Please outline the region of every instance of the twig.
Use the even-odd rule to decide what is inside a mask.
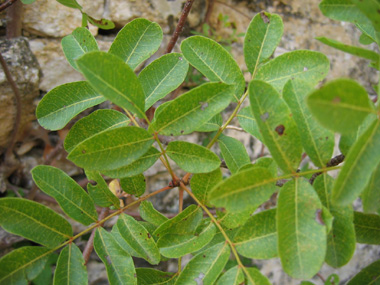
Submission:
[[[9,0],[0,5],[0,12],[1,12],[9,7],[17,1],[18,0]]]
[[[324,284],[326,281],[320,273],[317,273],[316,276],[318,276]]]
[[[326,165],[326,167],[329,167],[336,166],[343,162],[345,158],[346,157],[342,154],[339,154],[331,159]],[[322,171],[323,172],[318,172],[313,174],[309,181],[311,185],[312,184],[313,184],[315,179],[324,172]]]
[[[238,127],[231,125],[230,125],[226,127],[226,129],[237,130],[235,131],[245,132],[243,128]]]
[[[194,1],[195,0],[188,0],[185,4],[180,18],[176,28],[170,40],[166,50],[166,53],[170,53],[174,47],[177,41],[179,36],[182,32],[188,15],[190,11],[192,5]]]
[[[212,12],[214,5],[214,0],[208,0],[206,13],[205,15],[204,22],[205,23],[209,24],[209,20],[212,13]]]
[[[14,3],[7,11],[7,22],[6,35],[7,39],[11,39],[13,38],[20,37],[22,34],[22,18],[23,4],[19,1]]]
[[[86,245],[83,251],[83,255],[85,263],[85,266],[89,260],[91,254],[93,250],[94,245],[93,244],[96,228],[94,228]],[[103,220],[108,214],[109,213],[109,209],[108,207],[106,208],[102,208],[102,210],[98,218],[99,221]],[[99,223],[98,226],[102,226],[102,223]]]
[[[18,88],[9,70],[6,62],[3,57],[1,53],[0,54],[0,62],[5,74],[14,94],[16,105],[16,111],[14,125],[9,144],[7,148],[7,150],[5,154],[5,161],[12,155],[13,149],[16,142],[17,136],[17,134],[19,130],[21,119],[21,96]]]

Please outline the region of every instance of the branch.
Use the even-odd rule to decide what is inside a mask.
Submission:
[[[15,118],[13,130],[10,139],[10,141],[5,154],[5,161],[12,155],[13,149],[16,142],[17,136],[18,131],[19,131],[21,119],[21,96],[18,88],[10,72],[6,62],[3,57],[1,53],[0,54],[0,63],[3,69],[7,79],[10,85],[15,97],[16,107],[16,116]]]
[[[6,9],[16,2],[18,0],[7,0],[7,1],[0,5],[0,12],[4,11]]]
[[[194,1],[195,0],[188,0],[185,4],[180,18],[176,28],[170,40],[166,50],[166,53],[170,53],[174,47],[177,41],[179,36],[182,32],[188,15],[190,11],[192,5]]]
[[[343,154],[339,154],[331,159],[326,165],[326,167],[329,167],[336,166],[343,162],[345,157]],[[315,179],[324,172],[322,171],[320,172],[314,173],[310,179],[309,181],[311,185],[312,184],[313,184]]]

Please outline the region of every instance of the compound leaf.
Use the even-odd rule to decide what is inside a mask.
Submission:
[[[188,172],[195,173],[203,173],[210,172],[220,167],[220,160],[218,156],[214,153],[208,149],[202,146],[195,144],[183,141],[173,141],[169,143],[169,144],[165,152],[180,168]]]
[[[345,159],[345,162],[335,182],[332,193],[332,203],[341,206],[348,205],[358,197],[365,188],[369,181],[380,160],[380,152],[377,150],[380,143],[380,120],[376,119],[371,125],[359,138],[351,148]]]
[[[211,204],[217,207],[223,207],[227,209],[227,211],[234,212],[240,212],[257,207],[269,199],[271,195],[275,192],[275,180],[270,172],[266,169],[257,167],[259,168],[248,169],[237,173],[224,180],[218,184],[209,192],[208,199]]]
[[[128,165],[135,161],[147,152],[154,140],[152,136],[145,130],[139,127],[127,126],[108,130],[97,134],[77,145],[68,155],[68,159],[72,161],[79,166],[91,170],[111,170]]]
[[[245,79],[239,67],[228,51],[215,41],[202,36],[192,36],[181,42],[181,50],[187,61],[197,69],[212,82],[222,82],[234,85],[234,93],[236,99],[240,98],[243,94],[245,87]]]
[[[122,113],[115,110],[100,109],[102,110],[97,110],[85,117],[76,122],[70,130],[67,135],[64,142],[64,147],[67,152],[71,152],[77,145],[86,140],[98,134],[114,128],[124,127],[128,126],[130,120]]]
[[[29,200],[16,198],[0,198],[0,205],[1,212],[0,219],[0,226],[5,230],[11,233],[21,236],[50,248],[54,248],[63,242],[72,237],[73,234],[71,226],[64,218],[47,207],[35,202]]]
[[[286,173],[295,172],[299,165],[302,152],[302,147],[300,138],[297,127],[289,109],[285,102],[280,97],[280,95],[272,86],[265,82],[257,80],[252,80],[249,86],[249,92],[252,111],[254,115],[266,145],[280,168]]]
[[[233,90],[233,86],[222,83],[206,83],[189,91],[172,101],[164,107],[157,109],[154,120],[149,129],[152,133],[154,131],[163,135],[169,135],[176,136],[191,133],[203,125],[227,107],[232,100]]]
[[[308,181],[302,178],[297,178],[286,183],[280,191],[278,199],[277,216],[278,250],[282,265],[284,271],[294,278],[304,279],[308,279],[314,276],[320,269],[325,259],[326,247],[326,227],[324,223],[320,221],[318,215],[322,210],[322,204],[313,188]]]
[[[240,141],[234,138],[223,135],[219,137],[218,141],[222,156],[225,161],[228,168],[232,174],[236,173],[242,166],[251,163],[250,159],[245,147]]]
[[[49,256],[53,252],[48,249],[43,247],[31,246],[27,246],[16,249],[4,256],[0,260],[0,284],[14,284],[27,285],[32,280],[38,276],[44,268]]]
[[[138,159],[127,165],[122,167],[110,170],[103,170],[102,173],[113,178],[121,178],[134,176],[140,174],[150,168],[157,160],[160,156],[161,154],[156,148],[152,147],[150,147],[147,152],[138,158]]]
[[[100,227],[96,230],[95,234],[94,243],[94,248],[97,254],[104,264],[106,268],[107,272],[108,279],[111,284],[137,284],[137,279],[135,274],[135,270],[132,258],[116,241],[112,234],[107,232],[106,230]]]
[[[330,160],[334,150],[334,134],[333,132],[322,127],[311,117],[311,114],[306,104],[306,97],[311,90],[304,82],[297,80],[289,80],[284,87],[283,96],[293,115],[294,120],[298,128],[302,145],[308,155],[315,165],[319,167],[324,167],[329,160]]]
[[[137,66],[156,52],[160,46],[163,36],[163,34],[160,26],[156,23],[140,18],[132,21],[126,25],[120,30],[110,48],[109,53],[116,55],[122,59],[125,62],[134,70]]]
[[[54,285],[59,285],[69,284],[88,285],[88,280],[87,271],[82,253],[78,247],[73,243],[69,243],[61,252],[58,259],[57,264],[54,275]]]
[[[180,53],[170,53],[159,58],[151,63],[141,71],[138,77],[145,92],[145,110],[149,109],[154,103],[163,98],[172,91],[176,89],[184,80],[187,74],[189,67],[188,63]]]
[[[156,244],[153,238],[149,232],[132,217],[124,214],[121,214],[118,219],[116,225],[120,234],[124,240],[132,249],[138,253],[138,257],[144,258],[146,260],[151,264],[155,265],[160,262],[160,254]]]
[[[141,118],[145,117],[144,109],[145,103],[145,96],[144,91],[137,77],[131,68],[118,57],[114,55],[100,51],[94,51],[85,54],[76,61],[78,67],[93,88],[109,100],[115,104],[132,112],[137,114]]]
[[[78,71],[79,71],[75,61],[81,56],[86,53],[91,51],[95,51],[99,50],[96,40],[88,29],[83,27],[79,27],[74,30],[72,34],[64,37],[61,42],[63,51],[67,60],[72,67]]]
[[[307,101],[308,106],[311,112],[320,123],[327,128],[342,133],[349,133],[355,131],[367,116],[375,111],[371,106],[366,90],[356,82],[350,79],[338,79],[328,83],[321,88],[313,92],[308,96]]]
[[[260,64],[271,56],[279,43],[281,39],[283,32],[283,25],[281,17],[275,14],[271,14],[266,12],[262,12],[257,14],[252,20],[247,30],[246,35],[244,41],[244,55],[246,64],[250,73],[254,74]]]
[[[83,81],[75,82],[64,84],[54,88],[45,95],[38,105],[36,111],[36,116],[40,125],[49,130],[57,130],[61,129],[72,119],[78,114],[86,109],[104,102],[106,99],[92,88],[87,82]]]
[[[74,180],[61,170],[52,166],[40,165],[31,170],[33,179],[38,187],[44,192],[55,199],[63,210],[68,216],[81,223],[87,225],[97,221],[98,216],[93,201],[84,190]]]
[[[266,259],[273,258],[278,256],[277,245],[276,213],[276,208],[275,209],[267,210],[254,215],[241,227],[235,236],[234,243],[239,254],[245,257],[255,259]]]
[[[258,71],[255,79],[265,81],[274,87],[277,91],[281,93],[283,87],[288,80],[298,78],[304,81],[312,87],[325,78],[330,68],[329,61],[326,56],[321,53],[307,50],[298,50],[283,54],[263,65]]]
[[[206,284],[214,284],[219,275],[222,271],[228,260],[230,253],[230,248],[226,242],[222,242],[206,250],[199,253],[191,259],[180,274],[175,284],[193,284],[195,280],[197,284],[201,283]]]

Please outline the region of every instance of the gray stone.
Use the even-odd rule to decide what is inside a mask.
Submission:
[[[19,90],[21,97],[21,105],[22,109],[20,127],[18,135],[21,135],[23,130],[28,123],[35,119],[35,108],[33,102],[39,95],[39,66],[37,61],[30,49],[27,38],[22,37],[9,40],[0,40],[0,51],[7,63],[10,72]],[[0,121],[0,153],[8,145],[10,136],[14,126],[14,122],[16,115],[16,109],[15,96],[7,79],[2,69],[0,71],[0,100],[1,104]]]

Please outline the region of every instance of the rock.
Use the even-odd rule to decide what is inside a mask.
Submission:
[[[46,37],[62,37],[68,35],[76,28],[81,26],[82,15],[79,10],[67,7],[55,1],[40,0],[24,6],[23,19],[23,29],[31,34]],[[104,0],[84,0],[78,2],[83,6],[83,11],[94,18],[98,19],[102,18],[104,11]],[[97,27],[90,25],[90,30],[94,35],[97,34]]]
[[[19,90],[21,97],[21,109],[22,107],[20,127],[18,134],[21,135],[24,128],[28,123],[35,119],[35,108],[33,104],[34,99],[39,96],[39,66],[37,61],[30,49],[27,38],[21,37],[9,40],[0,40],[0,51],[7,63],[10,72]],[[14,122],[16,115],[16,111],[15,96],[7,79],[2,69],[0,71],[0,99],[2,110],[0,113],[0,154],[7,147],[11,133],[14,127]]]

